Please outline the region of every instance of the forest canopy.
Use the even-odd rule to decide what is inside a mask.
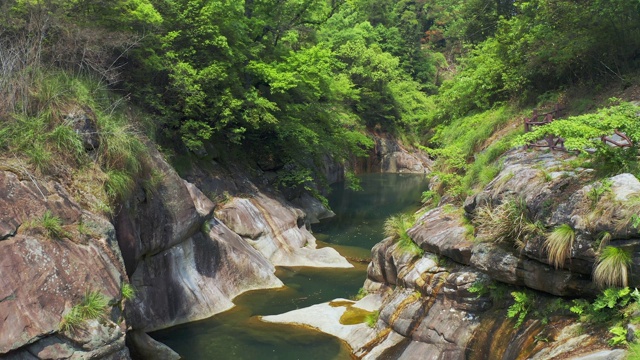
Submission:
[[[276,159],[272,166],[308,169],[326,154],[340,160],[363,154],[372,144],[367,132],[387,132],[413,145],[428,144],[436,127],[507,102],[532,103],[542,94],[580,83],[598,83],[613,79],[627,82],[628,74],[636,70],[640,59],[640,0],[538,0],[524,1],[500,0],[147,0],[7,0],[1,5],[0,34],[1,91],[0,116],[7,120],[14,114],[40,111],[25,105],[35,71],[60,71],[96,79],[153,115],[154,132],[169,142],[198,153],[210,142],[241,145],[252,157]]]

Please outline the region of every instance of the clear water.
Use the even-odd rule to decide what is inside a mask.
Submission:
[[[302,327],[262,323],[257,316],[277,314],[342,297],[347,298],[356,294],[366,278],[366,264],[354,263],[354,269],[279,268],[276,274],[285,284],[285,288],[247,292],[233,300],[237,306],[231,310],[204,320],[178,326],[149,334],[156,339],[166,344],[188,360],[223,359],[267,359],[308,359],[312,360],[351,359],[350,351],[341,341],[328,335]],[[332,246],[348,258],[369,258],[371,246],[383,239],[382,230],[384,221],[387,217],[396,213],[416,210],[419,205],[420,193],[426,189],[427,183],[423,176],[398,174],[368,174],[360,177],[363,191],[355,192],[339,184],[334,185],[328,201],[337,216],[312,227],[320,246]]]

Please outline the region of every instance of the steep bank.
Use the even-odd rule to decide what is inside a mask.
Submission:
[[[568,310],[553,310],[558,296],[592,298],[599,291],[593,282],[592,275],[601,243],[601,231],[609,231],[608,244],[627,249],[632,255],[632,267],[639,262],[637,232],[630,224],[621,229],[619,221],[638,193],[640,182],[626,173],[609,179],[610,188],[596,198],[590,195],[600,182],[593,183],[593,170],[576,166],[573,157],[564,153],[516,150],[506,154],[502,171],[483,191],[465,202],[465,210],[446,204],[421,215],[407,234],[425,251],[424,255],[407,252],[390,237],[374,247],[364,288],[372,294],[359,302],[340,307],[325,304],[263,319],[267,321],[304,324],[343,338],[353,349],[356,355],[363,358],[390,358],[468,359],[573,358],[623,359],[626,351],[612,348],[605,340],[611,336],[605,329],[593,328],[579,322]],[[539,228],[552,229],[567,223],[575,232],[575,239],[558,267],[550,260],[543,232],[534,232],[516,247],[512,242],[495,243],[491,226],[481,226],[481,212],[496,209],[512,199],[522,199],[527,218],[539,222]],[[379,317],[373,329],[364,324],[340,325],[340,319],[351,306],[369,311],[379,311]],[[522,294],[526,310],[507,317],[514,308],[510,291]],[[630,287],[639,285],[635,273],[629,273]],[[327,316],[320,322],[313,313],[319,312]],[[471,218],[476,231],[470,226],[467,217]]]

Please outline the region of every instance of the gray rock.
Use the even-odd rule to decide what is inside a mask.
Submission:
[[[614,195],[614,200],[619,201],[624,201],[629,200],[630,197],[635,196],[640,196],[640,182],[634,175],[627,173],[622,174],[610,178],[611,184],[611,191]]]
[[[274,276],[275,268],[260,254],[218,220],[213,219],[208,225],[210,229],[206,234],[198,233],[187,240],[161,253],[149,257],[140,264],[131,278],[132,283],[139,291],[127,313],[129,321],[133,328],[145,331],[151,331],[190,321],[202,319],[229,309],[233,306],[232,299],[243,292],[254,289],[279,287],[283,284]]]
[[[241,236],[275,265],[284,266],[340,267],[345,268],[353,266],[331,247],[317,249],[316,240],[306,227],[304,218],[305,214],[299,209],[264,193],[260,193],[251,198],[234,198],[215,213],[230,229]]]
[[[470,264],[471,250],[474,244],[467,239],[467,229],[464,225],[462,217],[459,212],[453,211],[445,211],[441,206],[428,212],[419,218],[416,222],[415,226],[408,230],[408,235],[424,250],[436,254],[445,256],[461,264]]]
[[[132,330],[127,333],[126,343],[133,357],[139,360],[153,360],[157,359],[170,360],[178,360],[182,357],[167,346],[155,340],[144,332],[139,330]]]

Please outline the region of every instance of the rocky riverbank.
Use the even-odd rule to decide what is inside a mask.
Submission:
[[[374,246],[364,287],[371,295],[342,307],[332,307],[330,303],[275,316],[264,317],[265,321],[290,323],[311,326],[344,339],[353,349],[354,354],[365,359],[389,358],[456,359],[547,359],[560,357],[570,359],[623,359],[626,355],[623,349],[612,349],[605,339],[611,335],[593,329],[585,332],[575,316],[544,311],[553,307],[558,296],[593,298],[599,291],[592,278],[593,269],[598,260],[599,246],[612,245],[628,249],[632,257],[632,270],[640,260],[637,230],[620,220],[627,214],[633,198],[640,194],[640,181],[630,174],[619,175],[604,181],[607,190],[594,195],[603,182],[594,182],[592,170],[573,165],[576,159],[565,153],[513,150],[505,156],[503,170],[485,189],[466,201],[464,209],[445,204],[423,213],[408,232],[412,240],[424,251],[424,255],[409,252],[390,237]],[[539,229],[552,229],[566,223],[574,231],[575,239],[561,260],[552,261],[545,243],[549,231],[534,230],[519,243],[504,241],[495,243],[496,230],[483,225],[481,212],[491,210],[495,215],[499,205],[518,200],[527,219]],[[507,316],[514,299],[509,294],[516,290],[536,298],[537,315],[523,316],[522,323],[514,331],[515,318]],[[340,320],[349,310],[351,306],[378,314],[377,322],[372,328],[363,324],[343,325]],[[629,286],[639,285],[637,271],[629,273]],[[607,244],[602,244],[602,231],[608,232]],[[321,322],[314,314],[326,314]]]
[[[90,186],[104,175],[94,168],[94,179],[81,178],[70,169],[57,177],[37,176],[18,160],[6,161],[0,172],[0,262],[3,274],[0,281],[0,357],[11,359],[87,358],[108,359],[151,358],[154,353],[176,359],[176,354],[154,342],[145,332],[205,318],[229,309],[235,296],[248,290],[283,286],[274,274],[276,266],[352,267],[350,263],[331,248],[317,249],[315,240],[307,225],[332,214],[316,199],[304,191],[290,201],[269,187],[271,175],[266,172],[246,176],[253,171],[237,165],[223,166],[215,161],[190,167],[181,178],[149,142],[149,171],[155,181],[139,181],[129,197],[119,202],[112,213],[100,211],[100,202],[91,192]],[[96,294],[104,304],[100,304],[98,313],[83,317],[71,326],[65,325],[72,314],[85,306],[89,294]],[[122,293],[131,283],[136,295],[130,299]],[[333,172],[345,172],[342,167]]]

